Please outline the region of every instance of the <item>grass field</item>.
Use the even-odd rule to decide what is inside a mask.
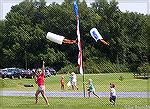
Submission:
[[[146,92],[150,89],[148,89],[148,84],[150,84],[150,79],[148,80],[139,79],[135,79],[131,73],[115,73],[111,74],[85,74],[85,82],[86,84],[89,78],[93,79],[93,82],[96,89],[96,92],[108,92],[109,90],[109,83],[114,83],[116,84],[116,88],[117,92]],[[22,80],[17,79],[11,80],[13,79],[0,79],[0,90],[9,90],[26,91],[34,91],[38,88],[37,87],[33,79],[20,79]],[[65,78],[65,83],[66,85],[69,80],[69,75],[67,74],[63,75],[58,75],[49,77],[45,79],[45,84],[47,92],[48,91],[61,91],[60,88],[60,80],[61,76],[64,76]],[[77,91],[81,92],[83,91],[82,78],[82,76],[81,75],[77,75],[78,79],[78,84],[79,90]],[[36,87],[26,87],[22,86],[25,84],[32,84]],[[123,77],[123,81],[120,81],[119,79],[121,75]],[[65,86],[65,91],[70,91],[72,90],[68,90],[67,86],[66,88]]]
[[[148,109],[150,108],[150,104],[148,107],[147,100],[148,99],[136,98],[123,98],[117,99],[117,102],[115,106],[111,105],[108,100],[108,98],[100,98],[102,99],[94,98],[49,98],[48,97],[50,105],[49,106],[45,105],[44,99],[40,97],[39,99],[39,103],[38,104],[34,104],[35,100],[34,97],[2,97],[1,95],[0,99],[3,100],[0,103],[0,108],[3,109]]]
[[[79,98],[59,97],[48,97],[50,105],[49,106],[45,105],[44,99],[40,97],[39,99],[39,103],[34,105],[35,99],[34,97],[10,97],[0,96],[0,109],[50,109],[100,109],[146,109],[150,109],[150,103],[148,103],[148,102],[150,98],[117,98],[117,104],[113,107],[109,102],[109,98],[99,98],[101,99],[93,98]],[[93,79],[93,82],[96,89],[96,92],[109,92],[109,83],[115,83],[117,92],[145,92],[149,91],[150,93],[149,89],[150,79],[148,80],[139,79],[135,79],[131,73],[127,73],[121,74],[123,73],[120,73],[116,74],[86,74],[85,77],[86,84],[89,78]],[[20,79],[22,80],[17,79],[11,80],[13,79],[0,79],[0,90],[5,90],[26,91],[35,91],[37,88],[36,84],[35,84],[33,79]],[[46,91],[57,91],[57,92],[61,91],[60,88],[60,80],[61,76],[65,76],[65,81],[66,85],[69,80],[69,76],[68,74],[64,75],[58,75],[45,78]],[[77,75],[78,79],[78,84],[79,90],[77,91],[82,92],[83,90],[82,81],[82,77],[81,75]],[[33,87],[26,87],[22,86],[25,84],[32,84],[35,86]],[[123,82],[119,80],[120,76],[124,77],[123,78]],[[68,90],[66,86],[65,91],[69,92],[73,90]]]

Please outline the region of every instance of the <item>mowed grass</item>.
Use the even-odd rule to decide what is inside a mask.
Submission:
[[[35,104],[35,98],[33,97],[7,97],[1,96],[0,98],[1,100],[0,105],[0,109],[149,109],[150,107],[150,105],[147,104],[147,99],[141,98],[118,98],[117,101],[116,105],[114,106],[110,104],[108,98],[100,98],[102,99],[94,98],[60,98],[58,97],[54,98],[48,97],[50,105],[48,107],[45,103],[43,98],[41,96],[39,99],[39,103],[37,104]]]
[[[109,84],[112,83],[116,84],[116,88],[117,92],[146,92],[150,89],[148,89],[150,83],[150,79],[148,80],[140,79],[136,79],[134,78],[132,73],[111,73],[109,74],[86,74],[84,75],[85,79],[85,84],[87,83],[89,78],[91,78],[93,81],[96,91],[97,92],[109,92]],[[0,90],[8,90],[25,91],[34,91],[37,89],[37,85],[35,84],[34,79],[13,79],[15,80],[9,79],[0,79]],[[66,85],[69,80],[69,74],[62,74],[64,75],[59,75],[53,76],[46,78],[45,77],[45,81],[46,91],[57,91],[57,92],[61,91],[60,86],[60,82],[61,76],[64,76],[65,80],[65,90],[63,91],[71,91],[73,90],[68,90],[67,85]],[[82,92],[83,90],[83,88],[82,75],[79,74],[77,75],[78,79],[77,84],[79,88],[79,90],[77,91]],[[32,84],[35,86],[33,87],[24,87],[24,84]],[[124,79],[121,81],[119,80],[120,76]]]

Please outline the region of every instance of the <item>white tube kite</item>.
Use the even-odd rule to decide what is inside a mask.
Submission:
[[[64,39],[66,38],[63,36],[57,35],[53,33],[49,32],[48,31],[46,38],[53,42],[60,44],[62,44]]]
[[[100,40],[103,39],[102,37],[96,28],[92,28],[90,31],[91,36],[95,39],[96,43],[100,38]]]

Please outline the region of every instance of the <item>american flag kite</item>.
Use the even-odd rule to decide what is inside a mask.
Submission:
[[[76,14],[77,26],[77,31],[76,31],[78,38],[78,46],[79,50],[78,59],[78,63],[80,74],[84,75],[83,74],[83,70],[82,63],[82,50],[80,36],[79,23],[78,7],[76,0],[74,0],[74,10]]]

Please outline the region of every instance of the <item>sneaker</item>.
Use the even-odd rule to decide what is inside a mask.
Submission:
[[[113,105],[115,105],[115,102],[113,102]]]

